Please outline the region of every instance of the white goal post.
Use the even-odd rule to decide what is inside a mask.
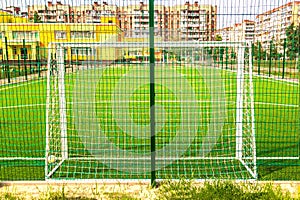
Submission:
[[[146,179],[151,165],[151,156],[147,151],[150,139],[147,110],[149,91],[146,90],[150,80],[148,55],[149,43],[145,42],[135,43],[116,42],[112,43],[51,43],[48,48],[46,118],[46,150],[45,175],[46,179]],[[155,70],[156,100],[160,105],[156,107],[157,131],[158,145],[156,155],[157,172],[162,180],[167,177],[178,179],[183,175],[195,179],[257,179],[253,83],[252,76],[252,55],[251,44],[246,42],[191,42],[155,42],[156,59]],[[221,67],[225,52],[231,54],[231,67]]]

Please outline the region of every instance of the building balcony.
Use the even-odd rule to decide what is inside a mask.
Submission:
[[[138,24],[138,23],[133,26],[136,28],[148,28],[149,26],[149,24]]]
[[[189,29],[185,31],[181,31],[183,32],[192,33],[198,33],[202,32],[198,29]]]
[[[45,20],[47,21],[45,22],[54,23],[56,22],[56,18],[49,18]]]
[[[50,11],[56,11],[58,9],[54,6],[55,7],[49,6],[48,6],[47,10]]]
[[[199,28],[200,26],[200,24],[194,24],[190,23],[192,24],[187,24],[187,27],[195,27]]]
[[[149,18],[147,17],[141,17],[143,16],[139,17],[135,20],[137,20],[143,22],[149,22]]]
[[[53,13],[49,12],[44,15],[46,16],[56,16],[57,14],[58,13]]]
[[[245,40],[248,41],[253,41],[254,39],[254,37],[245,37]]]
[[[200,22],[199,18],[189,18],[184,21],[190,22],[199,23],[200,23]]]
[[[287,38],[288,37],[284,34],[285,35],[280,35],[280,39],[282,40]]]

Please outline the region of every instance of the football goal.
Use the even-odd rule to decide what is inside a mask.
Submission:
[[[46,152],[45,175],[46,179],[149,179],[154,168],[157,179],[177,179],[181,178],[206,179],[233,179],[248,180],[257,178],[254,115],[254,98],[253,93],[251,44],[243,42],[155,42],[155,64],[152,64],[154,71],[150,71],[149,56],[149,43],[145,42],[136,43],[116,42],[114,43],[53,43],[49,45],[48,56],[46,122]],[[149,114],[151,109],[155,110],[154,115]],[[149,88],[154,83],[154,91]]]

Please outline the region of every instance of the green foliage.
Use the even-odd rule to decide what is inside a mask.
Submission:
[[[29,19],[35,23],[42,23],[41,17],[40,17],[36,11],[34,12],[34,16]]]
[[[132,197],[128,194],[127,195],[124,191],[123,193],[121,192],[113,192],[109,193],[104,193],[107,197],[107,199],[111,199],[111,200],[115,199],[122,200],[136,200],[136,198]]]
[[[261,42],[257,41],[259,42],[254,43],[253,48],[253,57],[258,60],[261,60],[265,58],[267,53],[266,52],[262,47],[262,46]]]
[[[271,40],[270,45],[270,49],[267,50],[268,58],[269,59],[277,59],[281,57],[282,56],[278,51],[278,46],[280,45],[273,42],[274,40],[275,39]]]
[[[278,59],[283,56],[279,53],[278,48],[279,44],[273,42],[275,41],[271,40],[269,49],[263,49],[262,46],[261,42],[257,42],[253,44],[252,50],[253,56],[255,60],[261,60],[268,59],[266,60],[274,59]]]
[[[65,191],[65,187],[63,185],[60,190],[54,190],[53,188],[49,187],[48,189],[45,193],[41,193],[39,199],[42,200],[54,200],[67,199]]]
[[[215,40],[216,41],[222,41],[222,36],[220,35],[216,35]]]
[[[230,181],[224,181],[206,182],[202,185],[194,183],[191,181],[184,180],[176,181],[168,181],[163,183],[157,192],[156,198],[161,200],[162,199],[193,199],[212,200],[210,199],[219,200],[244,199],[245,200],[270,200],[268,199],[277,200],[292,199],[289,193],[285,193],[278,187],[268,184],[263,185],[255,183],[238,183]]]
[[[286,30],[286,46],[287,56],[291,59],[295,59],[298,54],[299,56],[300,50],[300,25],[296,26],[293,24],[291,24]]]
[[[8,192],[0,192],[0,200],[22,200],[25,198],[20,197],[20,196],[13,193],[14,192],[10,192],[6,191]]]

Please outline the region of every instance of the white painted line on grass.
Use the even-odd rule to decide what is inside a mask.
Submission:
[[[8,106],[0,107],[1,109],[5,109],[18,108],[27,107],[42,106],[47,105],[45,104],[25,104],[23,105],[18,105]]]
[[[2,109],[20,108],[25,107],[43,106],[47,105],[44,103],[42,104],[32,104],[16,105],[0,107]],[[266,105],[278,106],[287,107],[292,107],[297,108],[298,106],[299,105],[291,104],[281,104],[277,103],[259,102],[255,102],[255,104]],[[180,101],[168,100],[166,101],[155,101],[158,103],[162,102],[173,103],[180,103]],[[129,101],[132,103],[136,102],[137,103],[146,102],[150,102],[148,101]],[[100,102],[95,102],[96,104],[99,103],[107,103],[111,101],[98,101]],[[91,102],[78,102],[76,103],[84,104],[88,104]],[[209,103],[212,101],[198,101],[197,102]],[[73,102],[69,102],[66,104],[73,104]],[[188,101],[183,101],[186,102],[190,102]],[[123,102],[125,101],[121,101],[119,102]],[[215,103],[217,102],[219,101],[215,101]]]
[[[256,75],[258,74],[254,75],[255,77],[260,78],[266,79],[266,80],[274,82],[279,82],[284,83],[289,86],[299,86],[299,83],[297,79],[291,80],[287,79],[283,79],[274,77],[270,77],[266,75]]]
[[[6,90],[19,87],[32,84],[38,82],[42,81],[43,80],[45,79],[39,79],[41,80],[26,81],[19,82],[14,84],[10,85],[7,84],[3,86],[5,88],[0,88],[0,91]]]
[[[260,102],[255,102],[255,104],[268,105],[278,106],[287,107],[298,107],[298,105],[292,104],[284,104],[274,103]]]

